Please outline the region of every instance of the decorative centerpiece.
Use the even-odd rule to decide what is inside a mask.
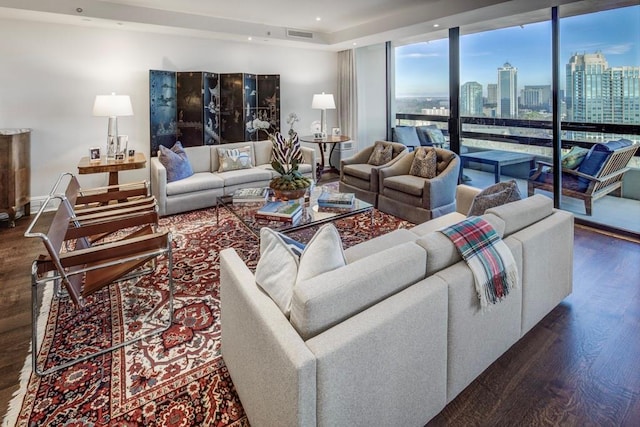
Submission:
[[[273,159],[271,165],[275,171],[279,173],[279,177],[273,178],[270,182],[270,186],[274,191],[276,198],[283,200],[287,200],[300,198],[304,196],[307,189],[311,184],[311,180],[303,176],[298,169],[299,164],[303,162],[301,147],[297,133],[293,128],[295,122],[299,120],[295,113],[290,113],[286,121],[290,126],[287,138],[279,132],[268,134],[273,144]]]

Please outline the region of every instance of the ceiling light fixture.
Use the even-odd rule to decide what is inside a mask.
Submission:
[[[316,21],[321,21],[321,17],[316,17],[316,19],[315,17]]]
[[[441,25],[437,24],[434,24],[433,27],[435,28],[437,28]]]
[[[247,39],[249,40],[247,41],[251,41],[252,39],[252,38],[250,35]]]

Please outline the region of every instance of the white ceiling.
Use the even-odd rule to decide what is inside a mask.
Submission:
[[[30,20],[78,25],[197,36],[251,42],[307,47],[337,51],[391,40],[402,43],[446,37],[449,27],[461,27],[465,33],[512,25],[523,24],[549,18],[549,6],[561,4],[561,15],[581,13],[632,4],[637,4],[637,0],[377,0],[140,0],[0,0],[0,18]],[[303,31],[307,37],[293,37],[289,30]]]

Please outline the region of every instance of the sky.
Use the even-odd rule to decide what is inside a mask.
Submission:
[[[485,96],[488,83],[497,83],[497,69],[507,62],[518,69],[518,90],[527,85],[551,85],[551,22],[532,24],[461,36],[460,43],[461,83],[476,81],[482,84]],[[640,5],[560,19],[560,79],[564,87],[564,68],[572,54],[602,52],[610,66],[640,66]],[[396,47],[396,96],[439,96],[448,97],[448,39]]]

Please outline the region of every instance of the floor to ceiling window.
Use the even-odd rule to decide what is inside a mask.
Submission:
[[[539,161],[551,161],[553,156],[552,127],[553,105],[551,8],[533,13],[495,20],[491,22],[460,27],[460,114],[462,125],[460,154],[469,158],[465,165],[464,174],[468,184],[483,188],[496,181],[493,166],[472,161],[473,156],[516,157],[518,161],[501,169],[500,181],[515,179],[523,195],[527,196],[527,183],[531,168]],[[595,144],[624,138],[640,145],[640,37],[640,5],[588,13],[600,6],[584,3],[578,11],[577,4],[559,8],[560,71],[558,92],[561,127],[561,155],[567,155],[575,146],[587,150]],[[403,45],[395,48],[395,125],[416,125],[432,122],[444,129],[449,115],[447,85],[448,62],[447,55],[448,39]],[[583,200],[565,196],[561,197],[561,208],[575,213],[577,220],[640,234],[640,152],[628,162],[621,188],[610,192],[593,202],[591,214],[587,214]]]

